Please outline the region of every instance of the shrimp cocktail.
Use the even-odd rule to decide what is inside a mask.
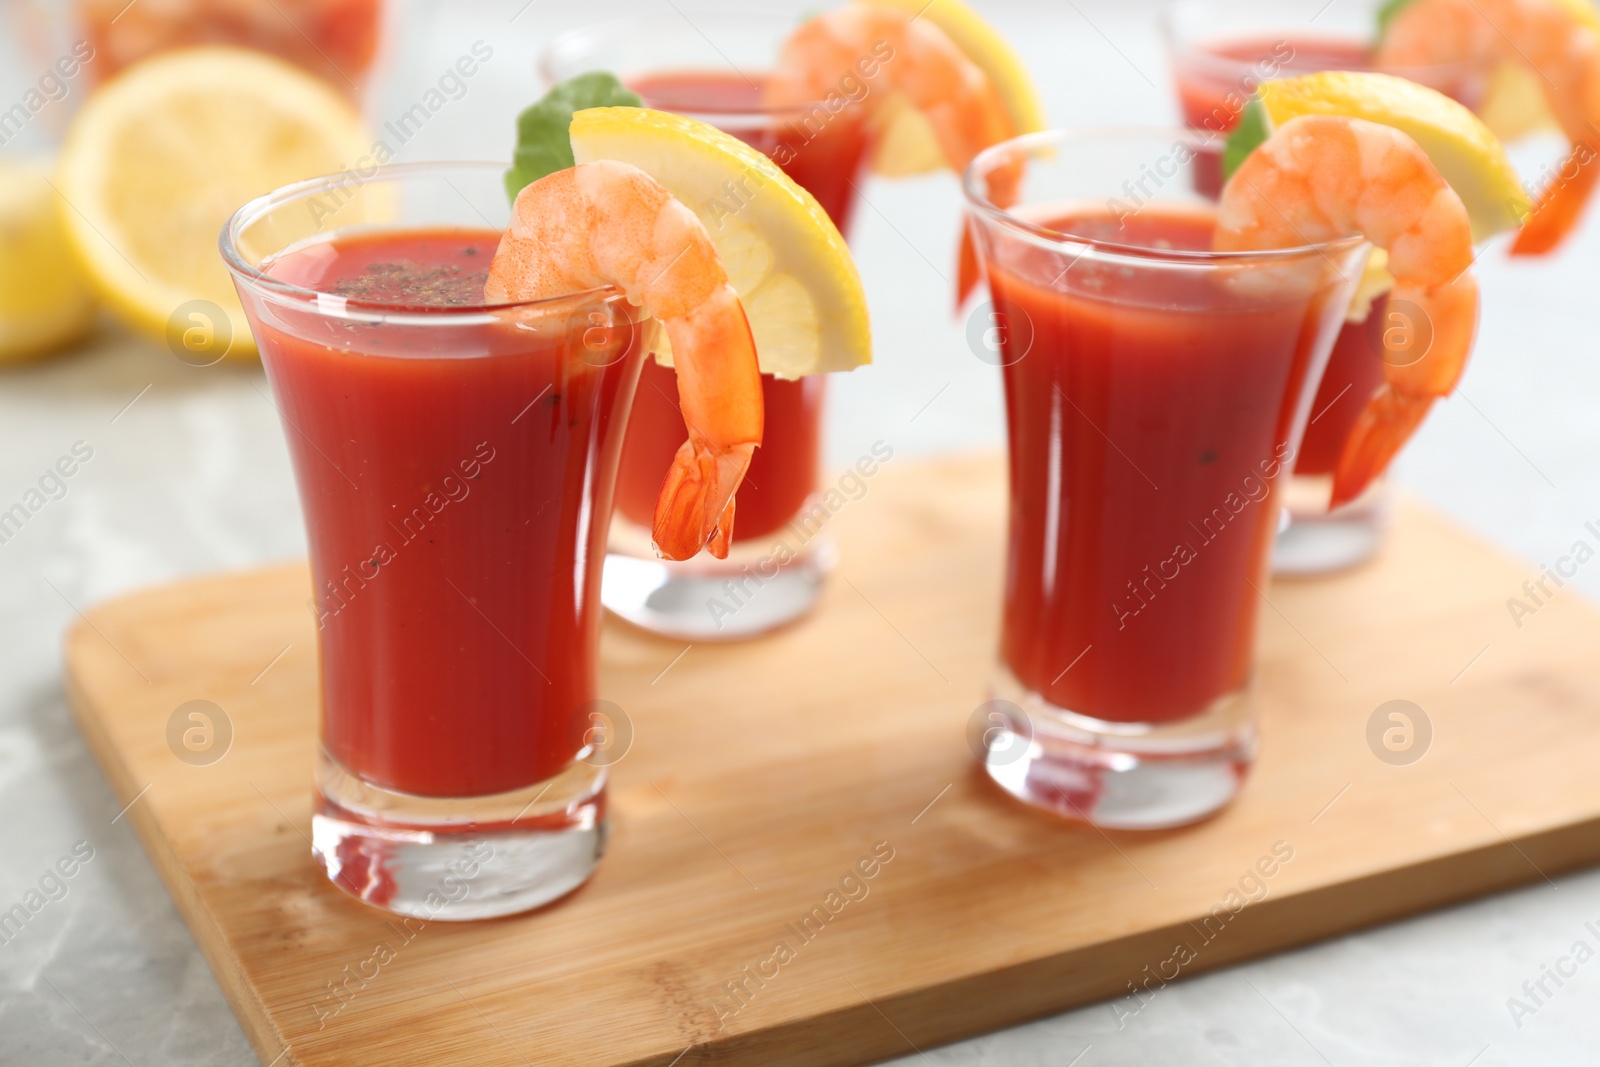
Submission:
[[[321,672],[322,730],[316,770],[315,855],[336,885],[370,904],[423,918],[468,919],[519,912],[562,896],[586,880],[604,846],[607,766],[623,751],[627,730],[597,693],[599,586],[618,463],[640,370],[649,353],[668,341],[676,361],[680,438],[649,517],[655,549],[668,559],[727,554],[735,535],[738,489],[764,436],[757,333],[782,344],[785,330],[742,302],[729,280],[758,260],[782,266],[788,241],[811,248],[814,266],[830,255],[829,289],[807,298],[861,302],[844,241],[813,201],[759,153],[695,121],[633,107],[604,107],[616,85],[565,86],[537,131],[525,123],[518,167],[428,164],[302,183],[248,204],[229,223],[222,242],[282,415],[307,523]],[[757,184],[736,243],[710,231],[696,209],[705,191],[741,175]]]
[[[1256,752],[1253,644],[1284,482],[1310,417],[1313,394],[1355,293],[1369,247],[1387,249],[1395,301],[1408,301],[1433,323],[1431,345],[1417,362],[1385,365],[1385,378],[1363,408],[1335,471],[1336,493],[1353,499],[1383,470],[1436,398],[1450,391],[1471,351],[1478,293],[1471,271],[1475,219],[1515,221],[1491,196],[1516,184],[1499,144],[1467,109],[1430,90],[1380,75],[1339,75],[1269,83],[1262,92],[1268,120],[1253,139],[1242,131],[1226,143],[1197,131],[1134,130],[1049,133],[1020,138],[979,155],[966,180],[979,250],[1000,321],[1009,437],[1010,524],[1000,652],[984,765],[997,784],[1025,802],[1102,825],[1131,828],[1174,826],[1212,813],[1234,797]],[[1130,202],[1124,176],[1149,172],[1164,179],[1153,196]],[[1196,189],[1196,178],[1230,172],[1217,203]],[[1451,186],[1469,189],[1471,212]],[[1427,139],[1436,163],[1407,129]]]
[[[1020,62],[997,34],[959,0],[879,1],[844,5],[807,19],[723,13],[702,20],[672,16],[595,25],[564,34],[547,49],[541,65],[547,80],[557,81],[597,70],[613,71],[645,105],[697,117],[758,148],[811,194],[840,230],[848,232],[866,173],[908,174],[943,168],[959,172],[981,148],[1040,126],[1038,105]],[[750,637],[801,617],[815,604],[834,555],[819,491],[827,372],[849,371],[859,363],[857,347],[840,333],[858,321],[858,309],[810,305],[767,277],[732,279],[748,306],[769,308],[791,326],[793,343],[760,345],[767,434],[740,495],[742,546],[728,559],[663,564],[650,553],[648,531],[655,486],[671,460],[681,422],[670,355],[661,351],[643,370],[619,473],[617,510],[602,596],[607,607],[638,626],[688,640]],[[742,212],[742,183],[712,194],[723,207],[711,226],[738,229]]]
[[[1536,205],[1514,195],[1527,220],[1512,244],[1512,254],[1540,254],[1554,249],[1574,226],[1600,166],[1600,15],[1591,0],[1414,0],[1328,5],[1321,0],[1182,0],[1168,9],[1164,18],[1184,120],[1192,127],[1221,135],[1249,120],[1246,106],[1261,83],[1274,77],[1330,70],[1381,70],[1436,89],[1471,107],[1501,138],[1512,139],[1547,126],[1561,129],[1574,151],[1551,169],[1547,189]],[[1285,501],[1294,522],[1278,539],[1274,569],[1287,574],[1316,574],[1361,562],[1378,547],[1384,514],[1381,481],[1356,499],[1333,498],[1333,474],[1367,399],[1383,384],[1385,363],[1408,361],[1429,325],[1415,318],[1413,307],[1390,296],[1394,281],[1379,251],[1370,259],[1363,284],[1322,379]],[[1200,186],[1214,194],[1221,186],[1221,170],[1201,176]]]

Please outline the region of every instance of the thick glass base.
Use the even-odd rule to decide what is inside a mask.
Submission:
[[[986,732],[984,762],[987,773],[1001,788],[1023,802],[1068,817],[1115,829],[1157,829],[1184,825],[1205,818],[1228,804],[1239,790],[1257,751],[1254,693],[1251,685],[1217,700],[1200,714],[1178,722],[1159,724],[1121,723],[1091,718],[1054,705],[1024,687],[1002,666],[992,687],[995,700],[989,707],[996,727]]]
[[[1285,503],[1290,522],[1276,537],[1272,557],[1272,574],[1284,577],[1312,577],[1348,569],[1372,558],[1380,547],[1389,518],[1386,483],[1380,479],[1357,499],[1331,513],[1326,507],[1331,491],[1331,475],[1293,475],[1286,484]]]
[[[577,761],[554,778],[506,793],[466,798],[433,798],[395,792],[364,782],[319,748],[312,838],[314,855],[336,887],[366,903],[399,914],[429,921],[462,921],[504,916],[531,910],[570,893],[588,878],[603,852],[606,839],[604,768]]]
[[[787,530],[777,537],[742,543],[736,539],[727,560],[717,560],[704,553],[690,561],[666,562],[650,556],[648,532],[619,528],[627,526],[619,517],[614,523],[603,575],[601,598],[605,608],[632,624],[661,635],[687,641],[733,641],[761,635],[802,618],[816,606],[837,556],[830,537],[821,532],[804,540]]]

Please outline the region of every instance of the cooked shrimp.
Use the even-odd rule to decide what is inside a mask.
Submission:
[[[747,318],[714,246],[697,216],[642,170],[621,162],[595,161],[553,173],[525,187],[516,198],[510,226],[493,259],[484,293],[493,302],[537,300],[613,285],[662,323],[672,347],[688,439],[678,451],[660,493],[652,523],[656,551],[666,559],[688,559],[706,547],[718,558],[726,558],[734,523],[734,496],[764,431],[762,397],[756,351]]]
[[[959,174],[982,149],[1015,135],[1013,122],[993,82],[941,29],[903,9],[854,1],[814,17],[797,28],[786,41],[765,90],[768,106],[789,107],[815,105],[827,112],[830,99],[849,99],[845,92],[853,85],[866,86],[858,104],[875,113],[897,92],[929,120],[948,165]]]
[[[1568,6],[1556,0],[1412,0],[1395,15],[1377,48],[1373,61],[1379,70],[1446,64],[1477,64],[1502,61],[1516,62],[1536,74],[1554,116],[1576,151],[1539,200],[1513,244],[1512,254],[1539,254],[1551,250],[1571,231],[1600,175],[1600,145],[1594,143],[1600,124],[1600,35]]]
[[[1470,270],[1473,258],[1471,227],[1465,206],[1414,140],[1395,128],[1345,116],[1311,115],[1289,120],[1243,162],[1222,192],[1214,244],[1218,251],[1287,248],[1359,235],[1388,252],[1388,270],[1395,278],[1390,307],[1404,300],[1415,306],[1431,330],[1431,341],[1419,359],[1406,363],[1385,359],[1385,381],[1367,403],[1336,465],[1332,506],[1353,500],[1382,472],[1423,419],[1433,402],[1453,389],[1465,367],[1476,332],[1478,289]]]
[[[898,92],[928,119],[948,166],[959,175],[980,151],[1016,135],[1015,124],[992,80],[940,28],[904,9],[854,1],[804,22],[786,41],[765,91],[769,107],[811,107],[818,122],[831,120],[831,101],[852,100],[875,116]],[[991,197],[1000,207],[1014,203],[1021,166],[997,169],[990,177]],[[958,287],[958,305],[976,284],[976,263],[968,230],[964,238]]]

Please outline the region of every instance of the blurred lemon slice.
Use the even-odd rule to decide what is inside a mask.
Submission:
[[[165,336],[172,314],[198,300],[218,306],[230,319],[231,357],[248,359],[256,350],[227,272],[217,252],[217,237],[228,216],[247,201],[294,181],[337,172],[366,158],[373,145],[351,105],[324,82],[285,62],[250,49],[203,47],[163,53],[133,66],[101,87],[76,115],[66,137],[59,168],[59,188],[72,209],[65,214],[69,232],[98,290],[132,325],[154,336]]]
[[[42,356],[84,335],[92,324],[93,300],[89,283],[72,249],[63,224],[63,207],[48,178],[48,169],[41,163],[0,163],[0,363]]]
[[[749,319],[763,372],[790,379],[814,373],[849,370],[871,361],[871,343],[867,309],[859,275],[842,236],[812,195],[793,182],[767,156],[707,124],[678,115],[635,107],[600,107],[575,111],[568,131],[576,163],[609,160],[630,163],[651,176],[699,217],[717,248]]]

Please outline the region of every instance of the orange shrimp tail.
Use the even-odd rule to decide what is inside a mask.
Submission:
[[[1512,256],[1530,256],[1547,254],[1557,248],[1576,226],[1600,176],[1600,154],[1589,153],[1580,163],[1576,174],[1570,179],[1556,178],[1554,183],[1540,198],[1523,227],[1518,232],[1509,251]]]
[[[737,445],[720,452],[689,439],[678,450],[658,498],[653,521],[653,539],[657,553],[667,560],[687,560],[708,547],[716,558],[726,558],[731,541],[735,491],[744,476],[756,446],[752,444]]]
[[[726,558],[731,539],[734,497],[764,432],[763,395],[756,348],[743,308],[730,285],[723,284],[685,318],[664,318],[663,325],[672,343],[680,406],[689,438],[678,450],[661,489],[653,519],[653,537],[658,555],[671,560],[686,560],[708,547],[717,558]]]
[[[996,206],[1003,208],[1011,208],[1020,198],[1021,185],[1026,172],[1026,159],[1020,153],[994,168],[987,176],[987,182],[989,198]],[[1016,135],[1013,131],[1007,130],[1006,138]]]
[[[955,311],[958,315],[982,279],[982,269],[975,245],[975,229],[970,217],[964,224],[959,253]],[[997,166],[987,177],[989,201],[1004,210],[1011,207],[1019,200],[1021,182],[1025,171],[1025,164],[1020,157]]]
[[[734,525],[736,498],[730,498],[718,523],[717,528],[707,546],[707,550],[717,559],[726,559],[732,543],[732,536]]]
[[[956,288],[954,313],[959,315],[981,280],[982,274],[975,246],[972,223],[968,221],[963,226],[958,263],[958,275]]]
[[[1466,271],[1448,283],[1424,292],[1397,286],[1385,310],[1405,336],[1415,336],[1417,314],[1427,321],[1431,339],[1422,358],[1406,364],[1404,347],[1389,351],[1386,333],[1385,382],[1365,407],[1350,435],[1336,467],[1330,507],[1337,507],[1358,497],[1386,468],[1419,426],[1435,400],[1452,392],[1464,371],[1475,341],[1480,292],[1474,275]]]
[[[1360,415],[1346,443],[1335,470],[1330,508],[1336,508],[1359,497],[1377,477],[1385,471],[1395,456],[1415,432],[1436,398],[1432,396],[1398,393],[1385,383]]]

